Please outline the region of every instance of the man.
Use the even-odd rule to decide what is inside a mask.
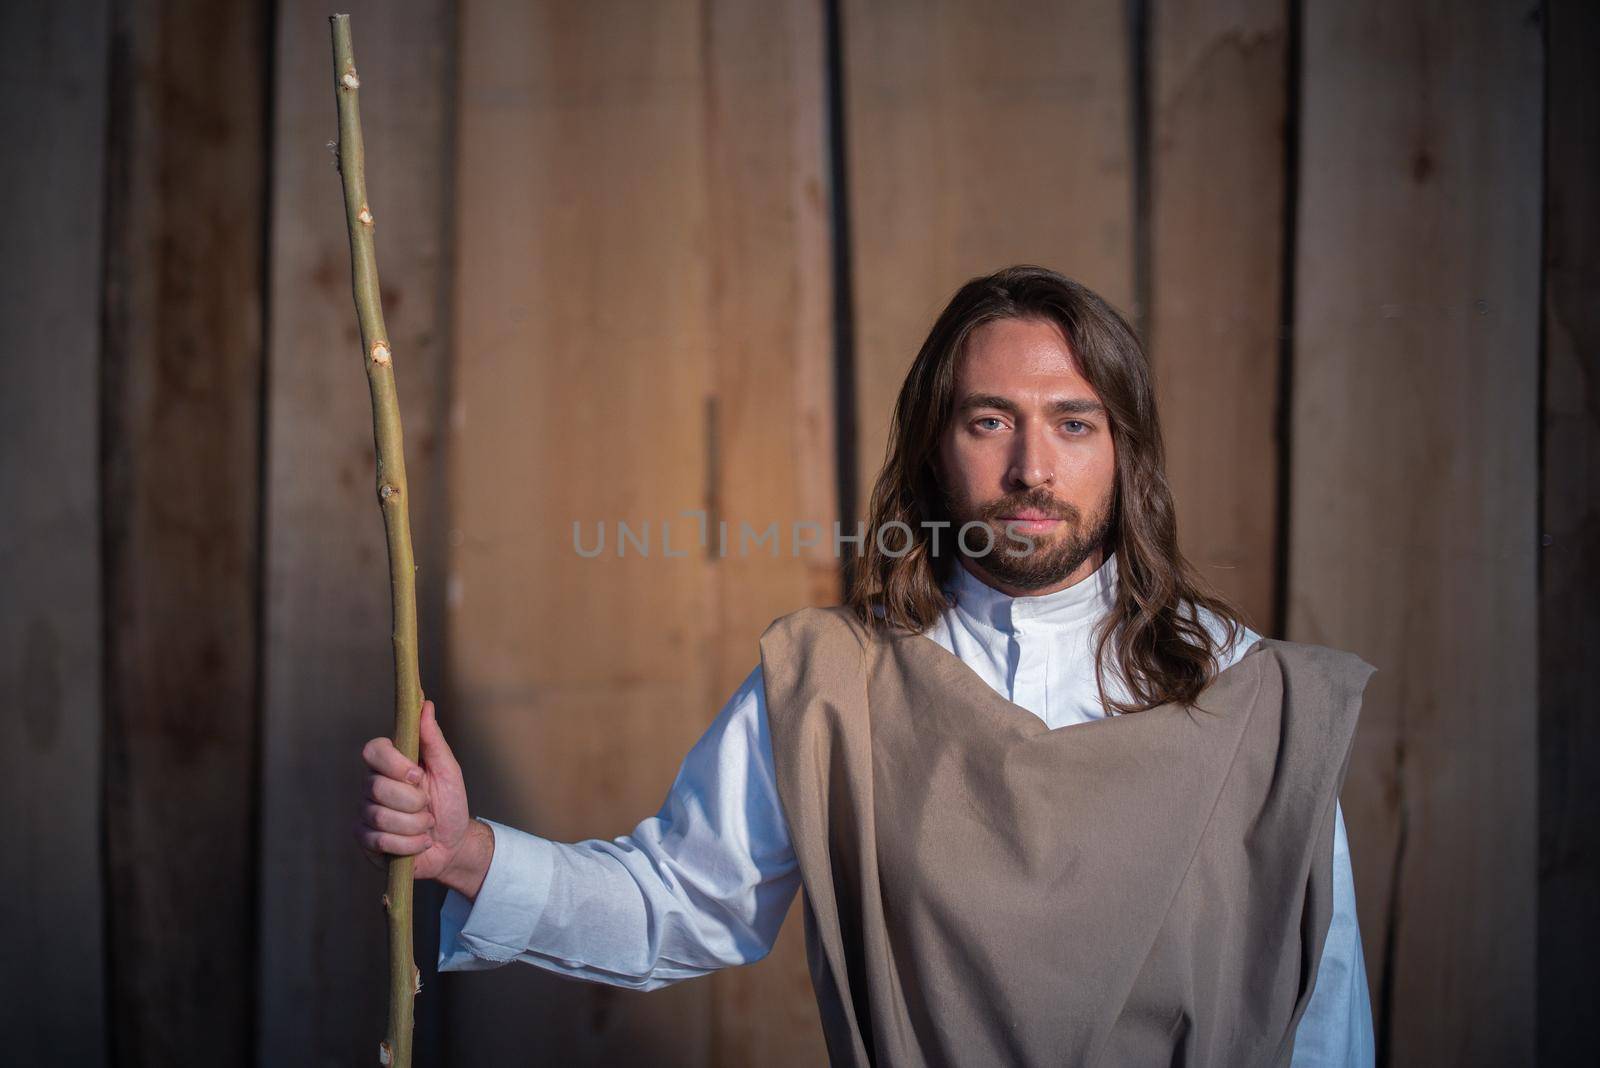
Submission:
[[[1346,839],[1338,801],[1368,666],[1349,653],[1259,638],[1180,556],[1149,367],[1137,338],[1118,314],[1086,288],[1040,267],[1013,267],[967,283],[941,314],[908,373],[896,406],[888,457],[872,494],[866,549],[843,607],[803,609],[775,621],[761,639],[761,660],[688,755],[660,811],[621,838],[562,844],[469,815],[462,775],[426,703],[418,768],[381,737],[363,751],[373,770],[358,837],[370,854],[414,854],[417,874],[450,886],[441,916],[440,970],[486,969],[515,959],[581,979],[647,990],[766,955],[799,885],[805,885],[807,951],[831,1059],[837,1064],[1372,1064],[1371,1020]]]

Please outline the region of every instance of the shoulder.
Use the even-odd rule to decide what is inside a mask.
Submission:
[[[1271,639],[1266,644],[1285,679],[1305,689],[1325,695],[1329,700],[1359,705],[1360,698],[1368,682],[1377,669],[1356,653],[1318,644]]]
[[[878,643],[848,605],[806,607],[775,619],[763,633],[759,644],[765,712],[777,736],[803,729],[808,722],[825,721],[832,712],[858,706]]]
[[[1260,693],[1282,711],[1272,719],[1285,724],[1297,724],[1295,734],[1321,740],[1314,743],[1333,752],[1345,753],[1360,713],[1364,691],[1376,669],[1355,653],[1322,645],[1261,637],[1245,627],[1238,639],[1226,652],[1231,659],[1219,671],[1243,661],[1250,665],[1238,682],[1253,678],[1261,688]]]
[[[819,641],[840,642],[850,645],[863,646],[869,641],[869,636],[865,627],[847,605],[807,606],[775,618],[763,631],[760,641],[763,651],[789,647],[796,644],[809,645]]]

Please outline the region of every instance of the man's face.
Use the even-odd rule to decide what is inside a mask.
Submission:
[[[985,521],[993,531],[993,550],[986,555],[958,558],[983,581],[1012,596],[1040,595],[1068,587],[1091,574],[1101,565],[1115,497],[1115,456],[1108,415],[1097,393],[1078,371],[1065,337],[1052,322],[1003,318],[983,325],[969,336],[966,355],[957,363],[953,414],[940,439],[938,472],[955,532],[967,521]],[[1007,533],[1007,527],[1035,543],[1031,553]],[[975,530],[965,542],[977,553],[986,540]]]

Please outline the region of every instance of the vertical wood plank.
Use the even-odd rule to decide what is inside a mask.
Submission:
[[[1390,1063],[1512,1064],[1533,1062],[1536,821],[1536,487],[1542,36],[1536,9],[1487,4],[1413,6],[1363,2],[1306,7],[1296,294],[1289,637],[1354,650],[1379,668],[1367,695],[1345,795],[1382,1059]]]
[[[1592,3],[1558,0],[1545,6],[1548,44],[1545,251],[1545,337],[1540,604],[1540,703],[1539,1064],[1580,1065],[1593,1057],[1590,1023],[1600,1014],[1600,998],[1590,977],[1593,947],[1600,943],[1600,859],[1595,848],[1595,828],[1600,825],[1600,793],[1594,778],[1600,762],[1600,616],[1594,592],[1600,588],[1600,383],[1600,218],[1593,187],[1600,170],[1600,71],[1593,59],[1600,50],[1600,10]]]
[[[466,768],[474,812],[565,842],[621,834],[658,809],[679,763],[712,714],[718,629],[711,561],[695,547],[696,522],[680,513],[715,504],[707,476],[713,372],[704,25],[697,3],[474,3],[462,7],[455,401],[451,424],[451,668],[456,702],[441,717]],[[550,1063],[706,1063],[712,1046],[713,986],[697,980],[646,993],[571,980],[521,964],[451,978],[451,1060],[467,1064],[516,1063],[533,1050]],[[585,560],[573,548],[573,522],[582,522],[587,545],[598,523],[607,524],[606,553]],[[648,522],[649,551],[615,555],[619,520],[638,534]],[[671,532],[673,557],[664,556],[663,523]]]
[[[844,3],[843,35],[854,301],[860,516],[882,463],[892,406],[907,369],[943,304],[969,278],[1017,262],[1035,262],[1079,280],[1131,316],[1133,289],[1131,118],[1127,36],[1123,4],[1106,1],[1067,5],[1025,0],[976,5],[947,0]]]
[[[1225,4],[1171,0],[1153,5],[1150,45],[1151,92],[1151,303],[1148,334],[1183,549],[1200,572],[1246,611],[1255,629],[1264,633],[1272,626],[1276,596],[1279,451],[1277,430],[1285,177],[1284,131],[1287,102],[1287,14],[1284,0],[1232,0]]]
[[[699,713],[706,722],[759,661],[758,636],[774,618],[807,604],[833,604],[841,598],[839,562],[832,549],[832,524],[838,515],[833,438],[831,306],[822,10],[813,0],[790,0],[766,5],[722,0],[707,6],[704,119],[709,157],[710,348],[717,423],[713,464],[716,506],[732,530],[777,521],[786,534],[778,559],[764,552],[715,558],[711,569],[717,606],[713,687]],[[827,1061],[806,960],[798,895],[771,955],[756,965],[722,971],[714,977],[714,1064],[813,1065]],[[820,541],[816,548],[795,550],[796,523],[817,524],[800,535]]]
[[[352,837],[365,772],[358,753],[367,738],[393,733],[389,585],[382,519],[375,495],[371,413],[351,292],[348,249],[338,175],[327,143],[337,137],[327,6],[289,0],[279,3],[272,201],[264,724],[259,1064],[374,1064],[387,1016],[387,961],[382,872],[365,861]],[[413,492],[410,514],[418,566],[419,638],[424,689],[431,696],[442,690],[445,502],[442,425],[447,406],[447,299],[453,6],[444,0],[370,1],[348,4],[360,72],[367,172]],[[417,1003],[417,1063],[436,1063],[443,990],[435,978],[437,887],[421,882],[415,900],[414,945],[424,985]]]
[[[256,737],[259,425],[267,23],[262,5],[137,0],[116,7],[113,29],[106,269],[103,490],[106,639],[105,861],[108,879],[109,997],[115,1060],[120,1063],[186,1063],[238,1048],[251,1029],[255,933],[254,776]]]
[[[463,46],[458,397],[452,447],[456,513],[451,636],[467,750],[475,750],[474,807],[560,841],[623,833],[658,807],[685,752],[757,660],[756,638],[771,619],[802,604],[838,600],[838,571],[830,543],[794,553],[793,523],[834,520],[821,13],[800,1],[762,8],[728,3],[639,7],[475,4],[466,11]],[[452,1013],[455,1054],[470,1062],[508,1056],[532,1043],[567,1063],[599,1063],[639,1056],[676,1063],[813,1063],[824,1055],[796,920],[764,963],[644,996],[557,978],[527,967],[461,978]],[[716,553],[718,522],[783,530],[781,553]],[[616,520],[651,524],[652,557],[615,557]],[[607,555],[594,561],[575,556],[572,521],[609,524]],[[711,552],[696,545],[697,509],[707,513]],[[662,522],[687,558],[663,557]]]
[[[100,806],[102,613],[98,508],[101,255],[109,5],[101,0],[0,7],[0,63],[7,75],[0,101],[0,190],[12,210],[0,238],[0,419],[7,443],[0,455],[0,492],[8,517],[0,527],[0,688],[11,697],[13,735],[0,750],[0,801],[14,840],[0,855],[0,875],[11,896],[0,930],[11,966],[0,981],[0,1022],[7,1058],[19,1064],[107,1062]]]

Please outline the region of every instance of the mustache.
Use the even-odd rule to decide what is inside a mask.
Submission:
[[[1047,493],[1031,492],[1007,496],[980,508],[980,516],[985,519],[995,519],[1024,510],[1038,511],[1051,518],[1075,520],[1079,518],[1077,509],[1065,502],[1058,501]]]

